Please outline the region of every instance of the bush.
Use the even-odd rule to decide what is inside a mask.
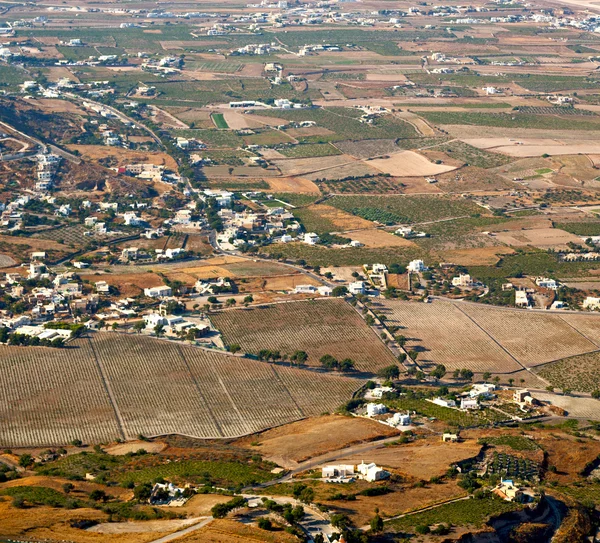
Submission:
[[[262,517],[258,519],[258,526],[260,529],[267,530],[272,530],[273,526],[271,520],[267,518],[263,517]]]

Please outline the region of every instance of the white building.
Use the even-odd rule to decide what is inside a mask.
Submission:
[[[407,269],[409,272],[414,273],[422,272],[427,270],[427,268],[424,263],[423,260],[413,260],[408,264]]]
[[[596,310],[600,309],[600,298],[596,297],[593,297],[587,296],[582,305],[583,308],[586,309],[592,310]]]
[[[471,276],[468,274],[461,274],[458,276],[453,278],[452,281],[452,285],[455,287],[469,287],[473,286],[473,282]]]
[[[435,404],[444,407],[456,407],[456,403],[454,400],[441,398],[442,397],[438,397],[431,401]]]
[[[543,277],[539,277],[535,279],[535,284],[541,288],[544,288],[553,290],[557,290],[559,286],[559,284],[553,279]]]
[[[399,426],[408,426],[411,422],[410,415],[408,414],[395,413],[391,418],[386,421],[390,426],[398,427]]]
[[[493,395],[491,393],[496,390],[496,385],[488,383],[483,383],[481,384],[474,384],[469,392],[469,396],[472,398],[482,397],[483,398],[489,398]]]
[[[464,410],[475,409],[479,409],[479,404],[477,400],[475,399],[470,399],[472,398],[467,399],[463,398],[461,401],[460,408]]]
[[[364,294],[366,290],[365,283],[361,281],[357,281],[349,284],[348,289],[349,293],[354,295],[359,294]]]
[[[357,470],[361,477],[368,482],[372,482],[389,478],[390,473],[377,466],[375,463],[371,463],[367,464],[363,461],[357,466]]]
[[[318,235],[315,233],[305,233],[304,238],[304,243],[308,244],[309,245],[314,245],[318,243],[320,239]]]
[[[313,294],[317,292],[317,288],[313,285],[297,285],[294,290],[293,293],[298,294]]]
[[[370,403],[368,404],[367,405],[367,415],[370,417],[377,416],[375,415],[383,414],[387,412],[387,408],[384,404],[380,404]]]
[[[354,465],[330,465],[322,467],[322,478],[326,479],[339,478],[345,478],[354,476]]]
[[[172,296],[172,289],[167,286],[156,286],[158,287],[144,288],[144,295],[150,297],[154,298],[167,297]]]

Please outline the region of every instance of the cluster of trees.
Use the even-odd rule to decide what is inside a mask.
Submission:
[[[281,361],[285,362],[289,360],[292,365],[304,365],[308,359],[308,354],[304,351],[298,350],[290,355],[286,353],[282,353],[279,351],[275,351],[264,349],[259,351],[257,356],[259,360],[264,361],[273,361],[271,362]],[[229,348],[230,352],[237,352],[241,349],[239,345],[230,345]]]
[[[473,371],[468,369],[458,369],[453,372],[453,375],[454,379],[458,379],[467,381],[471,381],[473,379],[474,375]]]
[[[349,358],[346,358],[339,362],[333,355],[325,354],[320,358],[320,362],[322,366],[326,369],[331,370],[337,370],[345,372],[351,371],[355,369],[355,365],[353,360]]]
[[[223,518],[230,512],[241,507],[243,507],[247,504],[247,500],[240,496],[236,496],[231,500],[225,503],[217,504],[211,508],[211,513],[214,518]]]

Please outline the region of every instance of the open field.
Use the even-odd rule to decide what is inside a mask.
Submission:
[[[373,223],[339,209],[325,204],[318,204],[294,210],[294,214],[300,221],[307,231],[319,233],[351,230],[368,229],[373,227]]]
[[[238,441],[237,444],[249,447],[253,451],[257,451],[265,458],[276,463],[281,466],[293,468],[299,462],[359,443],[373,441],[381,438],[395,435],[397,430],[374,421],[363,418],[348,417],[339,415],[329,415],[301,421],[270,430]]]
[[[533,246],[542,249],[546,249],[567,250],[569,243],[581,244],[581,239],[577,236],[563,230],[556,228],[539,228],[527,230],[512,230],[508,232],[498,232],[495,236],[499,241],[513,247],[520,247]]]
[[[394,362],[394,357],[350,305],[339,299],[286,303],[261,308],[245,309],[217,313],[211,317],[214,324],[222,333],[226,344],[239,344],[244,352],[257,354],[261,349],[278,350],[282,353],[292,354],[297,350],[302,350],[308,353],[308,364],[317,366],[322,355],[329,354],[338,359],[351,358],[358,370],[373,372]]]
[[[256,543],[260,542],[269,543],[296,543],[297,539],[294,535],[289,534],[283,531],[275,531],[269,532],[252,525],[243,524],[232,519],[220,519],[212,522],[207,526],[197,531],[177,539],[178,543]]]
[[[489,307],[481,305],[435,301],[430,304],[411,303],[388,300],[382,304],[389,323],[403,326],[402,334],[406,336],[411,349],[422,350],[417,361],[428,364],[443,364],[451,370],[465,367],[477,372],[510,373],[520,370],[522,366],[530,367],[568,356],[595,351],[599,348],[559,315]]]
[[[66,349],[3,347],[0,378],[3,395],[1,416],[0,443],[5,447],[65,444],[76,438],[86,442],[110,441],[119,437],[131,439],[140,434],[149,435],[178,433],[202,437],[229,437],[241,435],[334,409],[346,400],[360,384],[355,379],[333,375],[320,375],[317,380],[312,372],[268,364],[145,337],[99,332],[90,338],[76,340]],[[167,393],[168,387],[174,387],[172,395]],[[264,393],[257,395],[263,386]]]
[[[600,390],[600,354],[597,352],[574,356],[542,366],[537,371],[538,374],[558,388],[590,393],[594,391]]]
[[[82,157],[92,160],[109,159],[111,162],[110,167],[124,166],[128,164],[141,163],[148,163],[158,165],[164,165],[166,169],[177,171],[177,164],[171,156],[165,153],[159,152],[147,152],[124,149],[117,149],[110,147],[99,145],[71,145],[68,150],[78,151]]]
[[[369,164],[385,173],[398,177],[428,176],[432,176],[454,170],[457,167],[446,165],[433,163],[423,156],[411,151],[403,151],[391,155],[387,158],[378,158],[370,161]]]

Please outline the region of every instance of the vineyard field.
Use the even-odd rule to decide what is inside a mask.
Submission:
[[[519,364],[512,358],[483,331],[452,303],[437,301],[431,304],[409,303],[387,299],[383,304],[385,309],[380,312],[387,316],[387,324],[405,327],[397,333],[404,335],[408,339],[407,348],[419,350],[425,348],[418,356],[418,363],[426,367],[442,364],[449,370],[468,368],[478,372],[490,371],[500,373],[516,371],[520,369]]]
[[[519,310],[503,310],[471,304],[465,304],[463,308],[465,312],[492,337],[525,366],[530,367],[566,357],[598,350],[597,346],[556,314],[544,314]]]
[[[142,336],[104,332],[76,340],[67,349],[0,347],[0,447],[64,445],[77,438],[87,443],[107,442],[116,439],[134,439],[140,434],[147,436],[170,434],[182,434],[200,438],[219,438],[236,437],[333,410],[349,399],[362,382],[357,379],[271,364]]]
[[[596,352],[568,358],[542,366],[536,370],[541,377],[547,380],[553,385],[562,389],[570,389],[575,391],[591,393],[600,389],[600,353]]]
[[[308,365],[319,365],[320,356],[329,354],[340,360],[350,357],[355,363],[356,369],[367,372],[374,372],[395,362],[393,355],[349,304],[339,298],[330,300],[308,301],[273,305],[267,307],[226,311],[212,316],[213,323],[222,333],[226,344],[238,344],[246,353],[257,354],[261,349],[276,350],[289,355],[300,349],[308,354]]]
[[[525,367],[532,367],[566,357],[597,351],[598,347],[593,341],[597,336],[600,317],[581,315],[563,315],[490,307],[478,304],[440,301],[436,300],[429,304],[404,302],[393,300],[385,300],[380,311],[386,316],[388,325],[399,325],[403,327],[398,333],[408,338],[407,347],[420,351],[418,361],[426,367],[436,364],[443,364],[450,370],[466,368],[479,373],[484,372],[514,374]]]

